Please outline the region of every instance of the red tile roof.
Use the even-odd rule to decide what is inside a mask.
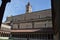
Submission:
[[[11,32],[33,32],[41,30],[39,29],[30,29],[26,30],[11,30]]]

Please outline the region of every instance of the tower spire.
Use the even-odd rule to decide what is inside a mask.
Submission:
[[[28,0],[28,2],[26,6],[26,13],[31,13],[32,11],[32,6],[30,5],[30,1]]]

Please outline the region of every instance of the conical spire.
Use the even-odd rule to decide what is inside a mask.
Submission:
[[[30,6],[30,3],[29,0],[27,6]]]

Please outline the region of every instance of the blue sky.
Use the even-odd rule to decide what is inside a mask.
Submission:
[[[11,0],[11,2],[7,4],[4,15],[3,19],[3,23],[6,19],[8,15],[9,16],[12,15],[13,16],[21,14],[24,14],[26,10],[26,5],[28,2],[28,0]],[[47,9],[51,8],[51,0],[29,0],[31,5],[32,5],[32,10],[33,12],[36,11]],[[0,6],[1,4],[1,0],[0,1]]]

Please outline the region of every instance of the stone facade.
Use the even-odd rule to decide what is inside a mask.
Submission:
[[[9,21],[11,22],[12,21],[13,28],[18,28],[18,26],[19,26],[19,28],[33,28],[32,26],[34,26],[36,28],[42,27],[42,28],[46,26],[46,27],[48,26],[48,27],[52,27],[52,14],[51,14],[51,9],[43,10],[42,11],[33,12],[28,14],[21,14],[21,15],[17,15],[17,16],[11,16],[11,17],[7,17],[7,19],[6,22],[9,22]],[[19,25],[18,24],[19,24]],[[34,25],[33,25],[34,24]],[[28,27],[27,27],[28,26]]]
[[[19,39],[23,40],[27,39],[25,40],[41,40],[39,39],[44,40],[53,40],[53,36],[52,23],[52,18],[51,9],[47,9],[45,10],[39,11],[28,13],[23,14],[14,16],[7,17],[6,22],[5,20],[5,24],[7,24],[11,26],[11,27],[10,33],[11,32],[10,36],[11,34],[10,38],[13,38],[15,40],[21,40]]]
[[[36,19],[41,18],[39,19],[47,17],[52,17],[51,10],[52,9],[45,9],[47,10],[38,11],[29,13],[25,14],[27,13],[23,14],[14,16],[8,17],[7,18],[6,22],[9,21],[20,21],[27,20]]]

